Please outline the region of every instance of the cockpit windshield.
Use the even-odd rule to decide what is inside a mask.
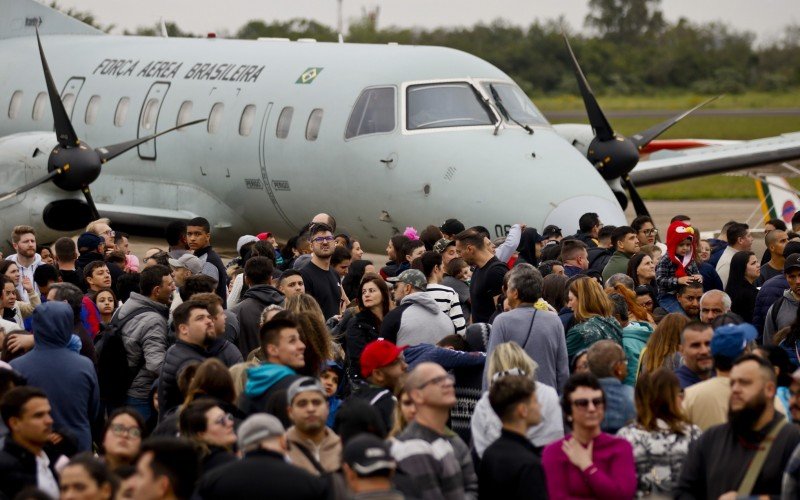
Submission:
[[[490,82],[482,82],[481,84],[494,103],[500,108],[504,108],[510,118],[524,125],[538,125],[549,126],[549,124],[542,114],[531,101],[517,85],[508,83]]]
[[[475,88],[467,82],[450,82],[444,83],[421,84],[409,86],[406,91],[407,126],[408,130],[471,126],[490,126],[495,124],[496,119]]]

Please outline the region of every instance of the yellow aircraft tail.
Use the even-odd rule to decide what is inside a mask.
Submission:
[[[766,175],[755,178],[755,184],[765,222],[774,219],[782,220],[788,224],[790,223],[793,215],[800,207],[800,197],[798,197],[798,191],[793,188],[784,177],[775,175]]]

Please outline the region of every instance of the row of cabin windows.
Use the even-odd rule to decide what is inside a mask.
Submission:
[[[145,103],[141,116],[140,127],[148,132],[154,128],[161,105],[160,98],[151,98]],[[238,133],[242,136],[250,136],[254,125],[256,114],[256,105],[249,104],[244,107],[239,122]],[[312,110],[307,122],[305,136],[308,141],[315,141],[318,137],[323,113],[322,109],[317,108]],[[220,130],[225,104],[217,101],[211,108],[206,124],[208,133],[213,134]],[[293,107],[284,107],[280,114],[276,128],[276,138],[287,139],[293,115]],[[122,127],[127,119],[131,102],[130,97],[121,97],[117,103],[112,123],[117,127]],[[40,91],[35,98],[31,115],[34,122],[42,119],[49,104],[48,94]],[[85,125],[93,125],[96,121],[102,98],[94,94],[89,100],[84,116]],[[179,108],[176,121],[176,126],[190,122],[193,106],[192,101],[184,101]],[[23,92],[19,90],[13,93],[8,110],[9,119],[16,119],[19,114],[22,102]],[[69,93],[61,98],[67,114],[71,115],[75,100],[75,94]]]

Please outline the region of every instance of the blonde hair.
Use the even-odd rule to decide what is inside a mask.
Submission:
[[[600,285],[595,279],[588,277],[584,277],[576,280],[571,284],[569,290],[576,298],[576,304],[574,312],[575,318],[579,324],[595,316],[608,317],[613,317],[613,304]]]
[[[261,363],[256,359],[246,361],[237,363],[230,367],[229,371],[233,380],[234,389],[236,394],[237,400],[244,391],[247,380],[247,370],[252,367],[258,366]]]
[[[538,364],[514,341],[498,344],[489,356],[486,376],[488,385],[491,386],[493,378],[495,374],[513,369],[523,371],[535,380],[538,368]]]
[[[389,437],[392,438],[398,435],[407,427],[410,422],[406,421],[402,409],[402,397],[407,394],[406,388],[402,384],[395,394],[396,402],[394,410],[393,426],[389,433]]]
[[[19,243],[23,235],[27,234],[31,234],[36,235],[35,229],[31,226],[25,225],[18,225],[13,228],[12,233],[12,243]]]
[[[100,218],[89,223],[86,227],[85,232],[89,232],[97,235],[101,234],[97,232],[97,226],[101,224],[110,225],[111,221],[109,218]]]

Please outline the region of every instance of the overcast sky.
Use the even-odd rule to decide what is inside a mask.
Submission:
[[[136,0],[57,0],[59,5],[92,12],[101,24],[116,24],[116,32],[141,26],[151,26],[162,17],[168,21],[175,21],[180,28],[197,33],[234,31],[250,19],[285,20],[296,17],[311,18],[335,28],[337,16],[337,0]],[[582,29],[587,9],[588,0],[343,0],[345,27],[348,20],[360,17],[362,10],[380,6],[379,27],[392,25],[410,27],[467,26],[500,18],[525,26],[536,20],[556,19],[563,15],[573,29]],[[661,7],[668,20],[673,21],[684,16],[696,22],[723,21],[740,30],[746,29],[755,32],[761,41],[775,39],[786,25],[800,23],[800,2],[796,0],[663,0]]]

